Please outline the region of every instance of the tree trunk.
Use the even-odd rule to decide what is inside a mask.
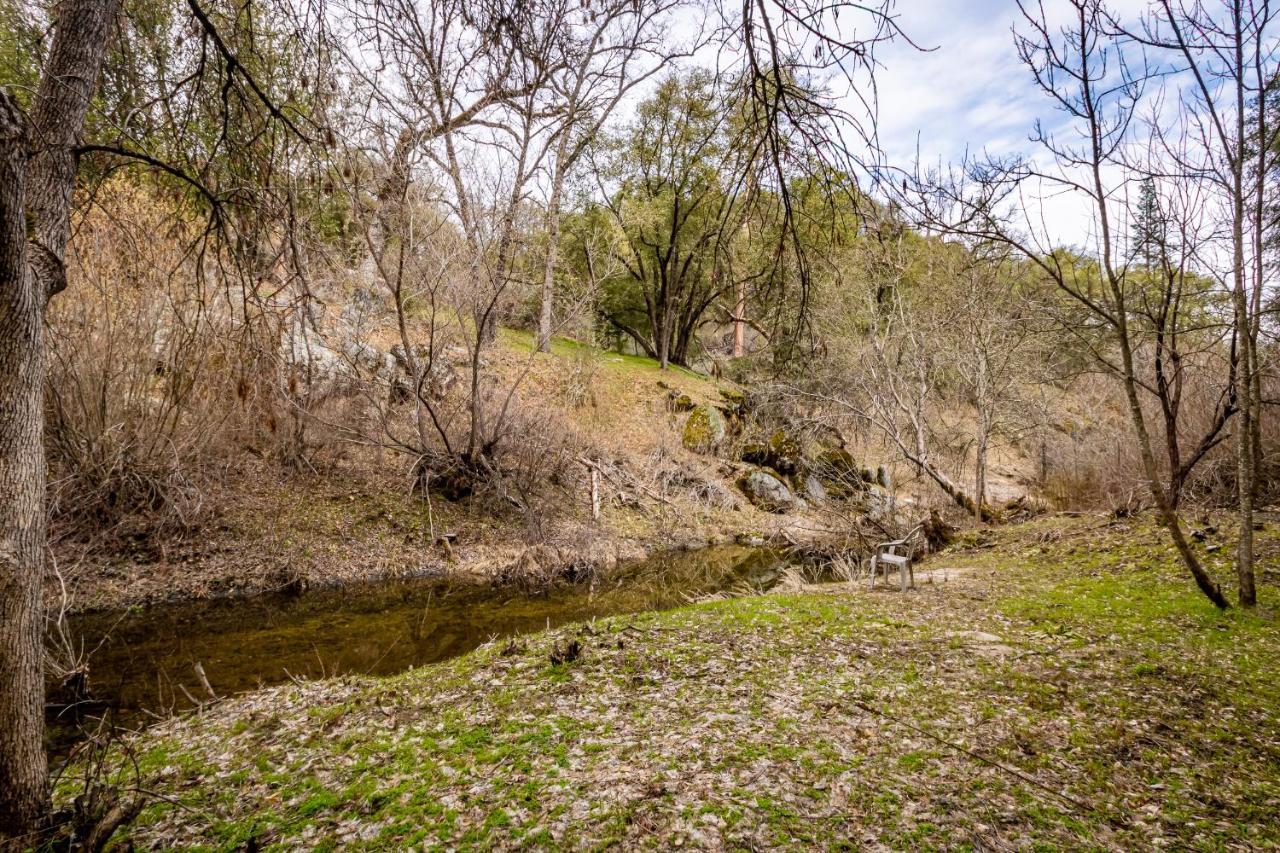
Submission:
[[[963,509],[973,514],[977,519],[987,522],[993,522],[994,518],[987,507],[976,502],[944,474],[929,463],[916,461],[920,470],[928,476],[950,497]]]
[[[980,521],[987,504],[986,495],[987,466],[990,430],[990,419],[988,415],[990,400],[986,354],[980,345],[975,345],[975,398],[978,410],[978,425],[975,452],[975,470],[974,517]]]
[[[735,311],[733,321],[733,335],[732,358],[742,358],[745,354],[746,280],[739,279],[736,283],[736,290]]]
[[[1117,299],[1119,321],[1115,330],[1122,357],[1122,379],[1133,425],[1137,438],[1145,477],[1162,523],[1166,527],[1184,565],[1191,574],[1198,588],[1218,608],[1225,609],[1230,605],[1220,588],[1203,568],[1182,531],[1180,520],[1165,491],[1157,468],[1150,438],[1138,395],[1138,390],[1123,298]]]
[[[921,450],[916,453],[909,453],[899,440],[898,444],[906,457],[919,471],[927,476],[960,507],[982,521],[993,522],[994,518],[987,507],[979,504],[944,473],[930,463]]]
[[[975,481],[974,512],[975,518],[981,520],[983,510],[987,504],[986,495],[986,474],[988,449],[985,433],[979,436],[976,450],[975,469]]]
[[[54,37],[33,106],[30,137],[16,101],[0,89],[0,842],[33,832],[47,803],[47,777],[43,738],[42,582],[45,557],[45,474],[43,440],[43,392],[47,369],[42,317],[49,297],[66,287],[64,263],[81,136],[120,0],[66,0],[57,5]],[[28,138],[37,142],[28,162]]]
[[[48,786],[43,741],[43,699],[41,586],[45,540],[44,520],[43,393],[45,366],[42,314],[47,297],[29,267],[25,219],[26,170],[29,139],[26,122],[8,93],[0,89],[0,496],[0,660],[0,844],[33,831],[44,808]]]
[[[668,314],[664,305],[658,316],[658,323],[654,330],[660,369],[666,370],[669,366],[670,348],[670,334],[667,327],[668,321]]]
[[[1239,605],[1250,608],[1256,604],[1253,535],[1256,454],[1253,444],[1255,433],[1254,419],[1260,414],[1253,406],[1253,392],[1254,354],[1250,345],[1252,338],[1252,319],[1245,287],[1243,240],[1243,197],[1237,192],[1233,214],[1233,298],[1237,336],[1238,367],[1235,376],[1239,423],[1236,438],[1237,505],[1239,530],[1236,560]]]
[[[1224,139],[1231,168],[1233,271],[1233,293],[1239,349],[1239,368],[1236,373],[1239,426],[1237,438],[1237,474],[1239,534],[1236,561],[1239,605],[1250,608],[1256,604],[1253,533],[1256,462],[1254,421],[1261,413],[1253,408],[1253,374],[1257,367],[1251,345],[1253,338],[1250,302],[1246,288],[1245,253],[1245,229],[1246,209],[1245,164],[1249,142],[1246,121],[1247,88],[1243,28],[1246,14],[1239,0],[1228,4],[1234,26],[1232,49],[1234,64],[1234,140]]]
[[[1237,325],[1242,327],[1240,332],[1239,365],[1236,375],[1236,390],[1240,422],[1238,426],[1236,446],[1237,504],[1239,529],[1236,562],[1239,604],[1244,607],[1252,607],[1257,603],[1254,579],[1254,555],[1253,540],[1255,450],[1253,446],[1254,430],[1253,420],[1257,413],[1253,408],[1252,367],[1249,350],[1247,317],[1237,306]]]
[[[547,353],[551,352],[555,271],[558,260],[558,245],[561,213],[560,208],[564,176],[561,170],[557,167],[548,206],[547,217],[548,246],[544,262],[544,276],[542,286],[537,348],[539,352]]]

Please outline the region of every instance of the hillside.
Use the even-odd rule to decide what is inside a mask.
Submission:
[[[738,488],[738,477],[757,468],[736,459],[741,444],[764,428],[746,418],[733,424],[720,447],[694,453],[682,444],[690,407],[731,410],[743,394],[734,386],[677,367],[662,372],[652,359],[600,350],[558,338],[550,355],[533,352],[531,335],[505,329],[486,358],[487,370],[502,387],[515,387],[513,435],[506,442],[529,487],[539,490],[524,509],[411,493],[406,457],[370,448],[352,448],[329,470],[315,473],[288,471],[264,462],[227,471],[206,501],[211,506],[186,527],[159,529],[145,513],[108,538],[83,541],[72,536],[55,544],[73,610],[125,606],[169,600],[251,594],[270,590],[451,573],[483,579],[540,583],[613,567],[656,550],[693,548],[745,538],[756,541],[788,533],[794,539],[813,535],[814,520],[802,525],[796,511],[762,511]],[[600,518],[592,520],[588,461],[599,466]],[[50,599],[61,593],[54,579],[50,579]]]
[[[1160,531],[1146,521],[1057,517],[974,536],[921,566],[922,587],[908,594],[838,584],[598,621],[486,647],[453,661],[388,678],[301,683],[245,696],[154,728],[132,743],[148,804],[128,837],[138,847],[205,846],[211,849],[568,848],[627,847],[941,849],[1258,849],[1280,843],[1280,720],[1273,700],[1280,689],[1280,635],[1272,609],[1280,544],[1274,518],[1260,534],[1268,588],[1260,611],[1218,613],[1186,584]],[[1205,555],[1220,576],[1228,575],[1228,560],[1210,543]],[[75,794],[74,771],[58,783],[61,799]],[[575,642],[582,654],[570,662],[550,663]]]

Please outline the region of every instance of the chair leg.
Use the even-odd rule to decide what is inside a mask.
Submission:
[[[900,592],[907,592],[907,585],[908,565],[904,562],[900,567]]]

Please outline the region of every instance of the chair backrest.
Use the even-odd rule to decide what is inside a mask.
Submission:
[[[913,540],[923,531],[923,524],[918,524],[899,539],[881,543],[876,548],[876,554],[884,553],[897,554],[900,547],[906,552],[904,556],[911,557],[911,551],[914,550]]]

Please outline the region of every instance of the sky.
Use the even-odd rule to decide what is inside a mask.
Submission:
[[[1029,138],[1038,117],[1050,128],[1062,121],[1052,104],[1038,89],[1016,54],[1011,27],[1024,22],[1014,0],[897,0],[895,12],[900,27],[925,53],[902,41],[884,45],[876,53],[881,66],[876,73],[879,102],[878,130],[889,164],[908,167],[918,155],[924,167],[960,161],[966,152],[1036,156],[1039,148]],[[1090,216],[1080,200],[1061,197],[1037,199],[1048,227],[1062,243],[1086,247],[1090,241]],[[1109,4],[1121,15],[1132,20],[1146,0],[1124,0]],[[1067,4],[1044,2],[1050,15],[1065,12]]]
[[[921,157],[927,162],[958,160],[968,149],[988,148],[994,152],[1029,151],[1028,134],[1036,116],[1046,111],[1047,105],[1032,86],[1029,76],[1016,57],[1010,28],[1018,13],[1014,0],[900,0],[896,10],[899,26],[924,52],[900,40],[881,47],[877,55],[882,66],[876,73],[879,102],[879,129],[882,143],[893,164],[913,159],[919,143]]]

